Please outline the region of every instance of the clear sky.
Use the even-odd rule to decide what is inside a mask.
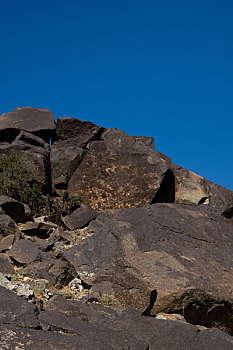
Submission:
[[[52,109],[56,116],[70,116],[92,121],[102,126],[122,129],[132,135],[154,136],[156,149],[172,158],[174,162],[199,174],[233,191],[233,0],[81,0],[0,0],[0,114],[11,111],[17,107],[30,106]]]

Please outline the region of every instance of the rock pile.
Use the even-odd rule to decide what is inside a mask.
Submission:
[[[104,128],[93,123],[72,118],[58,118],[56,124],[52,111],[27,107],[0,116],[0,349],[23,349],[28,350],[51,349],[79,349],[186,350],[228,350],[233,349],[233,258],[233,192],[215,184],[171,162],[170,158],[155,150],[153,137],[131,136],[120,130]],[[24,159],[25,181],[17,180],[21,188],[14,188],[14,165]]]

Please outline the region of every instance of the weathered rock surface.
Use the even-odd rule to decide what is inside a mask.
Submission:
[[[18,223],[23,223],[29,220],[30,216],[30,208],[25,204],[21,203],[14,199],[10,197],[4,195],[0,195],[0,206],[4,211],[5,213],[11,217],[11,219]]]
[[[39,256],[39,250],[35,243],[27,239],[21,239],[13,245],[12,249],[9,251],[9,255],[13,260],[16,264],[23,265],[28,264],[36,260]]]
[[[31,107],[25,107],[21,108],[18,108],[11,112],[2,114],[0,117],[0,130],[4,130],[8,129],[8,134],[11,133],[9,129],[13,129],[12,133],[15,133],[14,129],[18,129],[30,132],[42,138],[48,143],[55,130],[55,121],[53,113],[51,111],[44,109],[38,109]]]
[[[10,234],[4,237],[0,240],[0,253],[10,249],[12,247],[15,237],[13,234]]]
[[[174,164],[172,164],[172,170],[174,174],[175,180],[175,203],[192,204],[204,204],[209,205],[223,212],[229,208],[233,206],[233,192],[221,186],[217,185],[198,175],[188,170]]]
[[[1,253],[0,256],[0,273],[5,274],[14,274],[14,269],[6,255]]]
[[[85,145],[81,146],[81,145],[77,147],[83,147],[92,139],[99,134],[100,134],[106,129],[99,126],[98,126],[91,122],[79,120],[79,119],[68,117],[57,118],[56,129],[56,138],[59,140],[66,140],[68,139],[77,137],[84,140],[83,137],[87,138],[85,142]]]
[[[98,214],[95,210],[90,207],[86,205],[81,204],[81,206],[74,211],[69,215],[66,216],[62,218],[62,220],[66,227],[70,229],[71,230],[73,230],[85,227],[90,221],[96,218]]]
[[[101,142],[94,142],[90,145],[90,149],[76,171],[70,179],[68,189],[70,192],[79,194],[83,196],[88,204],[95,209],[110,209],[126,207],[136,207],[150,203],[158,190],[165,174],[170,165],[170,159],[146,145],[141,141],[134,138],[119,130],[110,129],[103,133]]]
[[[218,211],[204,206],[185,206],[174,204],[156,204],[140,208],[123,209],[112,220],[108,222],[82,245],[73,247],[64,253],[67,260],[74,264],[77,272],[86,283],[92,285],[94,289],[106,283],[110,284],[113,294],[124,305],[132,306],[140,310],[154,314],[162,311],[175,309],[181,312],[181,304],[185,308],[193,294],[199,295],[199,290],[203,291],[201,294],[204,300],[215,300],[217,305],[226,305],[223,312],[232,316],[232,307],[227,307],[228,302],[231,306],[233,301],[232,290],[232,267],[233,230],[231,225],[225,223]],[[205,307],[209,302],[202,302]],[[147,297],[151,291],[151,298]],[[206,292],[208,296],[203,297]]]
[[[21,233],[16,224],[9,216],[4,213],[6,212],[0,212],[0,226],[2,238],[9,235],[14,235],[14,237],[15,241],[19,240],[20,236],[21,238]]]
[[[12,292],[3,287],[0,286],[0,324],[2,325],[7,324],[16,325],[20,327],[35,328],[39,326],[39,323],[37,317],[37,309],[35,305],[29,303],[24,299],[16,295]],[[4,344],[1,337],[1,346]]]
[[[51,150],[50,157],[52,173],[52,183],[55,190],[63,189],[67,188],[69,179],[73,174],[77,168],[81,161],[83,153],[83,149],[77,146],[75,140],[71,139],[72,140],[64,140],[53,143]]]
[[[43,279],[47,280],[50,286],[55,286],[59,288],[66,285],[74,278],[75,278],[76,274],[74,267],[68,262],[63,260],[58,260],[53,254],[44,252],[40,254],[40,261],[36,261],[32,262],[20,272],[24,275],[30,277],[34,279]]]

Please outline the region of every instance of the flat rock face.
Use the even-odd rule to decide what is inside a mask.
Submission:
[[[44,109],[38,109],[31,107],[24,107],[22,108],[18,108],[11,112],[2,114],[0,117],[0,130],[8,129],[13,128],[28,131],[33,133],[44,139],[47,143],[55,130],[55,122],[54,115],[51,111]]]
[[[125,207],[136,207],[144,205],[151,202],[159,188],[165,173],[169,168],[170,163],[170,159],[164,156],[160,153],[152,149],[151,147],[119,130],[109,129],[102,136],[102,141],[92,143],[88,152],[76,171],[70,179],[68,189],[70,192],[79,194],[83,196],[88,204],[95,209],[113,209]]]
[[[92,236],[87,239],[84,245],[72,247],[63,254],[75,267],[77,272],[83,280],[92,285],[94,290],[104,284],[109,283],[115,296],[124,305],[133,306],[142,312],[149,308],[152,313],[161,312],[176,304],[176,299],[189,298],[185,293],[196,294],[190,291],[200,290],[213,295],[216,300],[224,300],[232,302],[232,278],[233,268],[232,264],[233,232],[232,226],[224,222],[220,214],[216,211],[203,205],[198,207],[173,204],[156,204],[140,208],[133,208],[121,210],[112,220],[107,222],[103,227]],[[148,296],[148,289],[151,293],[153,304]]]
[[[39,250],[36,245],[36,244],[27,239],[21,239],[13,245],[12,249],[10,250],[9,255],[17,263],[22,265],[31,263],[37,259],[39,255]]]

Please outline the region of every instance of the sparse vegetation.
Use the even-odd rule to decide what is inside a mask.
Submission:
[[[79,207],[80,207],[81,203],[83,203],[83,198],[80,196],[76,196],[70,195],[68,191],[64,191],[62,197],[51,198],[50,196],[48,199],[48,204],[49,220],[55,223],[62,225],[62,219],[61,221],[62,216],[68,215],[73,211]]]
[[[120,304],[120,302],[116,299],[114,295],[109,295],[105,294],[107,295],[102,295],[102,296],[98,298],[99,303],[101,303],[103,305],[108,306],[112,305],[119,306]]]
[[[9,196],[25,203],[29,205],[32,209],[36,209],[46,206],[47,201],[45,196],[43,196],[42,192],[34,177],[36,169],[34,165],[18,153],[11,153],[10,155],[4,156],[0,164],[0,194]]]

